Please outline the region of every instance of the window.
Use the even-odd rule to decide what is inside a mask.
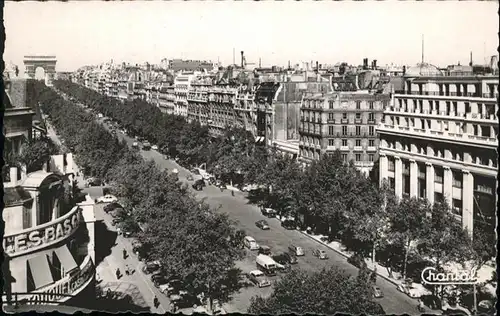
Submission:
[[[334,127],[333,126],[329,126],[329,135],[334,135]]]
[[[360,119],[361,117],[361,113],[357,112],[359,113],[356,113],[356,119]]]
[[[331,99],[329,102],[329,109],[333,109],[334,107],[334,103]]]
[[[368,160],[371,162],[375,161],[374,160],[374,154],[368,154]]]
[[[356,109],[358,109],[358,111],[361,107],[361,101],[356,101]]]
[[[361,126],[356,126],[355,129],[357,137],[358,136],[361,134]]]
[[[368,120],[370,121],[374,121],[374,113],[369,113],[369,117]]]
[[[369,109],[373,109],[374,107],[374,103],[375,102],[371,101],[369,103]]]
[[[329,113],[328,121],[329,119],[329,121],[333,121],[334,119],[334,113]]]
[[[359,153],[355,154],[355,161],[357,162],[361,161],[361,154],[357,154]]]
[[[347,126],[342,126],[342,134],[343,136],[347,135]]]
[[[342,116],[343,119],[347,119],[347,113],[343,113]]]
[[[462,174],[461,172],[457,172],[453,171],[453,187],[460,188],[462,188]]]
[[[375,127],[373,126],[369,126],[369,134],[370,136],[374,136],[375,132]]]
[[[347,139],[342,139],[342,146],[347,146]]]
[[[334,146],[334,139],[328,139],[328,146]]]
[[[436,168],[435,171],[435,183],[439,183],[442,184],[443,182],[443,169],[440,169]]]
[[[361,146],[361,140],[360,139],[356,139],[355,144],[357,145],[354,145],[358,147]]]
[[[347,162],[347,154],[341,154],[341,155],[343,162]]]
[[[374,141],[372,138],[370,141],[369,139],[369,147],[374,147],[375,146]]]
[[[388,171],[390,171],[394,172],[395,170],[395,163],[393,159],[389,159],[388,162]]]

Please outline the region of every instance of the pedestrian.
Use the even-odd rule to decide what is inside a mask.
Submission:
[[[127,259],[128,255],[126,249],[123,249],[123,259]]]
[[[117,279],[120,279],[121,273],[120,269],[118,267],[116,270],[116,275]]]
[[[127,263],[125,270],[126,275],[130,275],[130,269],[128,264]]]
[[[159,305],[159,301],[157,297],[155,296],[153,301],[155,309],[156,307],[157,309]]]
[[[112,295],[111,289],[109,288],[108,287],[106,294],[106,298],[110,299]]]

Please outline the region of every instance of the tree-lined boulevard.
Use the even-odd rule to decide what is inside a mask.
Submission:
[[[135,101],[128,105],[103,97],[92,91],[68,82],[56,82],[56,87],[93,109],[120,122],[122,127],[157,144],[161,152],[140,150],[140,156],[129,150],[135,139],[119,132],[116,139],[109,131],[109,125],[94,123],[95,117],[68,100],[60,100],[51,89],[39,87],[44,92],[36,97],[77,158],[77,162],[86,175],[101,177],[113,184],[113,190],[134,212],[133,217],[148,226],[141,238],[142,242],[151,246],[152,259],[161,260],[168,274],[180,274],[191,292],[223,301],[229,300],[233,291],[230,270],[240,268],[244,273],[254,269],[255,254],[240,251],[238,229],[242,229],[260,244],[270,246],[273,252],[286,252],[290,244],[301,245],[306,251],[306,256],[299,259],[299,268],[309,272],[316,272],[325,267],[336,266],[354,276],[358,275],[358,270],[337,253],[294,230],[285,230],[277,220],[269,220],[270,230],[262,232],[254,223],[263,218],[257,206],[250,204],[245,194],[238,192],[233,195],[208,185],[203,191],[195,193],[185,185],[189,172],[173,160],[166,159],[165,154],[176,158],[186,166],[207,163],[207,169],[223,179],[236,180],[241,173],[245,182],[265,184],[269,189],[257,202],[275,208],[283,215],[292,215],[301,220],[300,225],[330,236],[331,240],[339,240],[352,249],[359,249],[360,254],[386,262],[407,276],[419,273],[408,269],[409,262],[427,256],[439,259],[428,263],[437,267],[458,259],[469,258],[484,262],[491,254],[487,236],[480,235],[473,239],[481,241],[471,245],[465,231],[448,216],[448,206],[441,202],[431,207],[424,201],[407,199],[397,202],[390,191],[384,187],[380,189],[372,182],[356,172],[352,166],[343,164],[338,155],[323,158],[304,170],[291,159],[259,148],[248,133],[236,130],[228,130],[227,135],[218,140],[210,138],[206,129],[196,124],[187,124],[179,118],[162,115],[150,105]],[[379,277],[376,282],[386,295],[378,300],[386,313],[416,313],[416,302],[397,290],[395,285]],[[270,290],[250,288],[239,291],[231,302],[236,311],[246,311],[251,296]],[[277,312],[280,296],[272,296],[274,301],[255,305],[270,306],[260,312]],[[323,261],[312,256],[311,252],[318,248],[325,250],[331,259]],[[371,301],[371,295],[360,294],[370,286],[368,282],[358,284],[359,296]],[[168,171],[179,169],[179,182]],[[287,312],[304,312],[291,307],[283,309]],[[335,279],[333,272],[324,273]],[[143,162],[139,157],[155,162]],[[342,293],[332,294],[342,298]],[[418,241],[417,250],[412,246]],[[367,306],[366,312],[374,312]],[[317,312],[329,311],[319,308]]]

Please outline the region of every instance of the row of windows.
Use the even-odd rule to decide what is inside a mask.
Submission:
[[[341,135],[343,136],[347,136],[348,134],[348,126],[343,125],[341,129]],[[375,134],[375,126],[368,126],[368,132],[369,136],[374,136]],[[361,126],[357,125],[356,127],[355,125],[355,135],[357,136],[361,136],[362,130]],[[331,135],[335,135],[335,126],[328,126],[328,134]]]
[[[321,108],[325,101],[323,100],[311,100],[305,99],[303,105],[304,107],[315,108]],[[364,103],[368,103],[368,109],[374,109],[375,107],[375,101],[363,101],[357,100],[359,101],[355,101],[355,108],[359,111],[362,107],[362,102]],[[336,102],[333,100],[328,100],[328,108],[330,109],[334,109],[335,107]],[[344,108],[348,107],[348,102],[346,101],[341,101],[339,106]],[[383,101],[383,105],[387,105],[388,101]]]
[[[348,140],[346,139],[342,139],[341,142],[341,146],[346,147],[348,146]],[[357,147],[361,147],[362,145],[361,139],[356,139],[355,142],[355,146]],[[371,139],[369,140],[368,141],[368,146],[370,147],[374,147],[375,145],[375,140]],[[328,139],[328,146],[335,146],[335,139]]]

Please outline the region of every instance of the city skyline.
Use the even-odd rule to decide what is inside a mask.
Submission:
[[[353,64],[360,64],[363,58],[377,59],[379,65],[394,63],[412,65],[421,61],[421,36],[425,36],[425,61],[442,66],[458,63],[468,64],[471,51],[474,63],[489,62],[490,55],[497,54],[497,5],[491,2],[462,2],[458,3],[428,2],[397,3],[393,2],[237,2],[146,2],[121,2],[17,3],[7,2],[5,8],[6,40],[4,58],[6,63],[12,62],[23,69],[22,60],[24,55],[57,55],[57,71],[72,71],[84,65],[97,64],[113,59],[117,62],[145,63],[160,63],[162,58],[174,58],[218,60],[225,65],[233,63],[233,48],[235,52],[235,61],[239,64],[239,52],[244,51],[248,61],[258,65],[260,57],[263,66],[293,64],[311,61],[328,64],[344,61]],[[40,21],[36,27],[27,27],[26,21]],[[472,33],[468,26],[476,22]]]

